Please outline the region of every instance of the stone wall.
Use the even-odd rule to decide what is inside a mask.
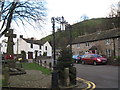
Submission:
[[[115,56],[120,56],[120,38],[113,38],[115,39],[111,38],[113,39],[108,39],[91,42],[87,42],[89,43],[89,45],[85,45],[88,43],[85,43],[73,44],[72,47],[73,54],[76,55],[82,53],[83,55],[86,51],[90,51],[89,50],[92,46],[96,46],[97,47],[97,51],[96,52],[101,55],[104,55],[108,57],[114,56],[114,52],[115,54]]]

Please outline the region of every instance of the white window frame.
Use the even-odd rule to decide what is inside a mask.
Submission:
[[[106,54],[109,58],[110,57],[112,52],[111,51],[110,49],[106,49]]]
[[[80,44],[78,42],[77,47],[80,48]]]
[[[86,47],[89,47],[90,45],[89,41],[88,43],[87,41],[85,44]]]
[[[110,39],[106,39],[105,42],[106,45],[109,45],[110,43]]]

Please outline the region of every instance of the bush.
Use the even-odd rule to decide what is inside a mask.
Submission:
[[[43,56],[47,56],[47,52],[45,52],[44,51]]]
[[[70,50],[71,49],[65,48],[61,50],[60,55],[58,58],[57,63],[57,69],[59,73],[59,80],[61,85],[64,85],[66,83],[64,81],[65,77],[64,70],[67,66],[70,70],[71,68],[70,72],[69,77],[70,75],[70,79],[71,81],[70,82],[72,81],[73,82],[71,79],[74,79],[75,75],[72,74],[77,72],[71,71],[73,68],[72,69],[74,60],[72,58],[72,54]],[[76,79],[76,78],[75,77],[75,79]],[[73,83],[71,83],[71,84],[72,84]]]
[[[116,57],[117,56],[113,57],[109,57],[108,60],[108,64],[116,65],[120,65],[120,56]]]
[[[22,61],[22,62],[26,62],[27,61],[26,58],[26,52],[25,51],[21,51]]]
[[[74,61],[72,58],[72,54],[68,48],[63,48],[65,49],[61,50],[60,55],[58,58],[57,63],[57,67],[60,68],[70,67],[73,63]]]

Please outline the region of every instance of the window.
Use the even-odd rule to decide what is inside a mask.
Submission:
[[[84,55],[84,58],[89,58],[91,56],[89,55]]]
[[[45,50],[47,50],[47,46],[45,46]]]
[[[31,48],[33,48],[33,44],[31,44]]]
[[[41,50],[39,53],[39,56],[43,55],[42,54]]]
[[[105,44],[110,44],[110,39],[106,39],[105,42]]]
[[[87,47],[90,46],[88,42],[86,44]]]
[[[41,49],[41,47],[43,46],[39,45],[39,49]]]
[[[85,51],[85,54],[89,53],[89,51]]]
[[[110,49],[106,49],[106,54],[109,58],[111,55],[111,50]]]
[[[80,47],[80,44],[77,44],[77,47]]]

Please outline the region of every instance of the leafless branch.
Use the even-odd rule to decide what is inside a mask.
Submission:
[[[46,8],[44,6],[44,2],[41,2],[45,0],[39,0],[41,1],[34,2],[30,1],[14,2],[15,1],[11,2],[3,2],[1,8],[2,14],[2,18],[3,22],[1,27],[0,28],[0,32],[1,30],[2,32],[3,27],[5,27],[5,31],[4,29],[3,32],[0,33],[2,34],[1,35],[5,34],[6,31],[7,33],[7,30],[11,27],[11,23],[13,19],[16,23],[18,26],[17,21],[19,20],[21,21],[23,25],[25,25],[24,20],[32,26],[34,27],[35,26],[31,23],[38,21],[36,22],[44,22],[45,19],[44,18],[46,15]]]

